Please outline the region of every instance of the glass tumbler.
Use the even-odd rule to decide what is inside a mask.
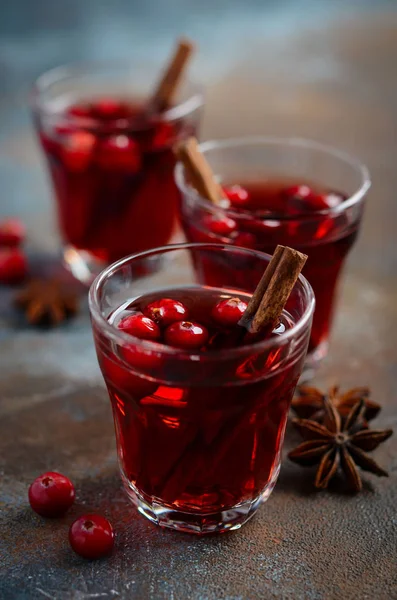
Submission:
[[[187,80],[182,82],[174,105],[166,111],[154,114],[147,110],[148,99],[161,69],[160,65],[137,62],[120,61],[71,65],[53,69],[39,77],[34,86],[31,97],[34,122],[48,166],[55,194],[59,226],[63,242],[64,262],[78,279],[91,283],[94,277],[108,264],[126,255],[178,240],[177,214],[178,192],[173,179],[174,157],[171,146],[188,136],[196,135],[203,106],[203,95],[201,87]]]
[[[364,200],[371,183],[366,167],[353,157],[331,147],[306,139],[262,137],[253,136],[227,140],[204,142],[200,147],[221,183],[227,185],[237,184],[269,189],[269,185],[295,185],[315,183],[320,189],[340,192],[343,201],[334,207],[298,214],[279,198],[276,206],[251,209],[233,206],[215,207],[196,193],[187,180],[182,163],[176,166],[176,180],[182,195],[181,215],[184,231],[188,242],[215,242],[250,247],[272,254],[277,244],[290,246],[308,255],[308,259],[303,271],[313,288],[316,299],[316,310],[314,316],[307,363],[308,371],[316,367],[327,352],[329,335],[334,309],[338,279],[346,257],[357,237],[364,206]],[[212,271],[217,271],[219,265],[207,263],[202,274],[202,281],[211,280]],[[219,227],[210,227],[215,222]]]
[[[271,493],[280,470],[280,456],[290,402],[303,367],[309,340],[315,298],[310,285],[303,276],[299,277],[285,308],[289,315],[291,327],[280,334],[249,345],[206,351],[180,349],[129,335],[112,324],[115,314],[139,297],[165,292],[163,298],[181,290],[200,301],[200,293],[252,294],[270,259],[269,255],[253,250],[217,244],[178,244],[154,249],[122,259],[103,271],[90,287],[89,299],[96,352],[112,405],[121,475],[127,494],[142,515],[161,526],[199,534],[237,529],[250,518]],[[230,267],[219,270],[210,285],[202,286],[199,268],[208,261],[222,262]]]

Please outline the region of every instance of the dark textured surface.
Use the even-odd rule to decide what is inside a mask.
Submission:
[[[10,307],[11,290],[0,289],[0,596],[1,600],[114,598],[215,600],[266,599],[397,599],[396,547],[397,543],[397,434],[376,452],[376,459],[391,472],[388,479],[367,478],[363,494],[355,497],[342,493],[337,482],[328,493],[313,493],[310,472],[285,461],[274,493],[255,518],[238,533],[202,539],[160,530],[135,514],[124,498],[117,472],[111,413],[94,355],[87,311],[72,323],[49,333],[26,328]],[[138,46],[145,53],[159,53],[182,28],[199,39],[203,48],[200,70],[211,81],[203,137],[258,133],[300,134],[332,143],[360,156],[373,173],[373,186],[360,239],[348,261],[330,355],[315,381],[320,384],[371,385],[375,399],[386,406],[376,422],[382,427],[396,427],[397,256],[396,245],[397,15],[390,2],[352,4],[348,13],[344,3],[289,2],[277,9],[277,3],[252,2],[222,2],[210,12],[211,3],[166,2],[154,18],[151,3],[112,2],[113,9],[101,1],[56,3],[42,0],[32,3],[19,1],[2,5],[0,25],[0,140],[1,214],[22,214],[29,227],[30,248],[55,253],[57,244],[48,189],[24,105],[25,84],[46,67],[72,59],[125,53]],[[110,515],[117,532],[117,549],[110,559],[93,563],[82,561],[67,548],[67,527],[75,516],[92,509]],[[26,494],[31,479],[48,469],[66,472],[77,485],[77,503],[64,520],[44,521],[29,511]],[[296,442],[293,432],[288,432],[287,448]]]

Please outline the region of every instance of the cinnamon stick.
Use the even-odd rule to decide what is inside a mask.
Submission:
[[[158,112],[163,111],[170,107],[174,98],[177,89],[181,81],[184,70],[194,50],[194,46],[192,42],[186,39],[180,39],[172,57],[161,78],[154,92],[151,100],[149,104],[151,110]]]
[[[196,138],[191,137],[175,148],[175,153],[177,157],[183,164],[191,184],[197,191],[202,196],[215,205],[220,205],[225,196],[222,187],[216,180],[209,164],[200,150]]]
[[[268,265],[238,325],[248,328],[249,333],[253,334],[257,334],[274,325],[280,316],[302,269],[307,259],[307,256],[291,248],[278,245],[271,260]]]

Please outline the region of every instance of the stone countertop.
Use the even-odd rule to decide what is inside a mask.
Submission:
[[[285,460],[275,491],[253,520],[238,532],[216,537],[198,538],[162,530],[137,515],[127,502],[118,477],[111,411],[95,357],[87,308],[71,323],[47,332],[26,327],[10,306],[12,290],[0,288],[0,599],[5,600],[127,599],[220,600],[267,599],[320,600],[397,598],[396,546],[397,542],[397,434],[376,451],[376,458],[390,473],[390,478],[365,477],[364,493],[352,497],[335,485],[329,492],[314,493],[311,473]],[[312,2],[291,2],[288,11],[250,0],[242,11],[235,2],[223,7],[223,13],[211,12],[209,3],[186,2],[177,21],[168,18],[158,38],[159,49],[177,32],[176,25],[202,41],[204,58],[200,67],[210,83],[203,138],[258,133],[303,135],[333,144],[359,156],[371,169],[373,184],[359,241],[348,259],[329,357],[315,379],[320,387],[340,382],[342,386],[369,385],[384,408],[376,424],[397,429],[396,395],[397,255],[396,242],[397,132],[397,15],[391,3],[381,1],[373,11],[364,1],[358,10],[312,8]],[[19,0],[10,6],[0,28],[0,45],[5,51],[0,73],[4,84],[0,93],[0,175],[2,183],[0,214],[21,214],[29,228],[29,249],[54,255],[58,244],[48,187],[24,103],[24,85],[39,72],[55,63],[97,54],[115,47],[122,54],[130,46],[125,33],[130,26],[136,42],[149,54],[151,46],[139,31],[154,18],[135,5],[137,18],[124,1],[116,2],[112,16],[103,3],[69,1],[57,14],[47,0],[38,1],[48,24],[30,14],[30,3]],[[89,510],[102,512],[110,517],[117,531],[116,551],[109,559],[87,563],[73,554],[67,544],[67,526],[78,515]],[[39,473],[56,469],[69,475],[77,487],[77,502],[65,519],[46,521],[33,514],[27,503],[27,487]],[[286,450],[297,441],[294,432],[287,431]],[[217,23],[225,25],[215,43],[213,34]],[[298,5],[308,10],[306,20]],[[195,16],[189,29],[188,15]]]

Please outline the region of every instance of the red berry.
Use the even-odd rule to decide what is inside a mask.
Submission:
[[[239,232],[233,239],[233,243],[234,245],[250,249],[255,249],[255,248],[257,244],[256,238],[254,234],[246,232]]]
[[[141,398],[152,394],[157,389],[158,384],[135,374],[131,373],[128,368],[121,365],[116,358],[111,359],[103,355],[99,359],[106,383],[109,384],[121,393],[127,393],[136,398]],[[136,358],[137,354],[132,351],[122,348],[122,354],[126,361],[131,363],[131,367],[139,369],[140,365],[136,365]],[[138,354],[138,359],[141,358]]]
[[[164,122],[159,122],[155,127],[155,131],[152,142],[152,148],[155,149],[164,148],[162,147],[168,146],[174,142],[175,136],[174,126],[170,123]]]
[[[77,172],[84,171],[88,166],[91,160],[92,153],[96,142],[96,139],[94,135],[88,132],[82,131],[78,131],[70,134],[66,139],[62,151],[62,156],[66,166],[71,170]]]
[[[322,194],[317,194],[314,198],[313,203],[310,203],[310,207],[316,210],[325,210],[329,209],[334,208],[343,202],[344,198],[340,195],[336,193],[326,193]]]
[[[148,305],[143,311],[144,314],[151,319],[161,327],[166,327],[175,322],[188,318],[188,309],[180,302],[170,298],[164,298]]]
[[[289,200],[296,200],[305,202],[311,197],[315,195],[314,191],[310,187],[306,185],[295,185],[284,189],[282,193]]]
[[[249,197],[248,191],[239,185],[234,185],[226,188],[224,185],[223,189],[226,195],[232,204],[236,206],[243,206],[248,203]]]
[[[63,515],[70,508],[74,501],[75,497],[75,490],[73,484],[68,478],[61,474],[56,472],[47,472],[38,477],[30,486],[28,494],[30,506],[35,512],[44,517],[58,517]]]
[[[88,559],[97,559],[109,554],[113,548],[114,544],[114,534],[113,529],[109,521],[101,515],[89,514],[79,517],[71,526],[69,532],[69,542],[74,551],[81,556]]]
[[[161,334],[159,327],[152,319],[140,314],[135,314],[126,317],[121,320],[118,325],[118,328],[132,335],[141,339],[152,340],[157,340],[160,338]]]
[[[0,246],[17,246],[21,244],[25,237],[26,230],[24,226],[19,219],[11,218],[0,222]]]
[[[135,173],[140,170],[141,162],[141,157],[138,144],[134,140],[123,134],[112,136],[103,141],[100,146],[97,161],[100,166],[105,169],[114,170],[124,172]]]
[[[27,262],[24,254],[18,248],[0,248],[0,283],[9,284],[17,283],[23,280],[27,274]]]
[[[217,235],[223,236],[227,236],[236,230],[237,224],[235,220],[226,216],[222,217],[213,215],[207,215],[204,219],[205,225],[211,232]]]
[[[188,321],[181,321],[174,323],[167,328],[165,332],[165,341],[168,345],[186,349],[197,349],[203,346],[207,342],[209,335],[207,329],[200,324]]]
[[[212,316],[217,323],[226,327],[232,327],[236,325],[241,318],[247,307],[247,303],[243,301],[240,298],[236,297],[222,300],[213,308]]]
[[[92,112],[97,118],[108,119],[114,119],[123,118],[125,115],[125,106],[118,101],[111,98],[103,98],[95,103],[91,108]]]
[[[82,105],[74,105],[68,108],[68,114],[75,117],[85,118],[89,118],[91,115],[91,109],[90,105],[86,104],[88,105],[80,104]]]

